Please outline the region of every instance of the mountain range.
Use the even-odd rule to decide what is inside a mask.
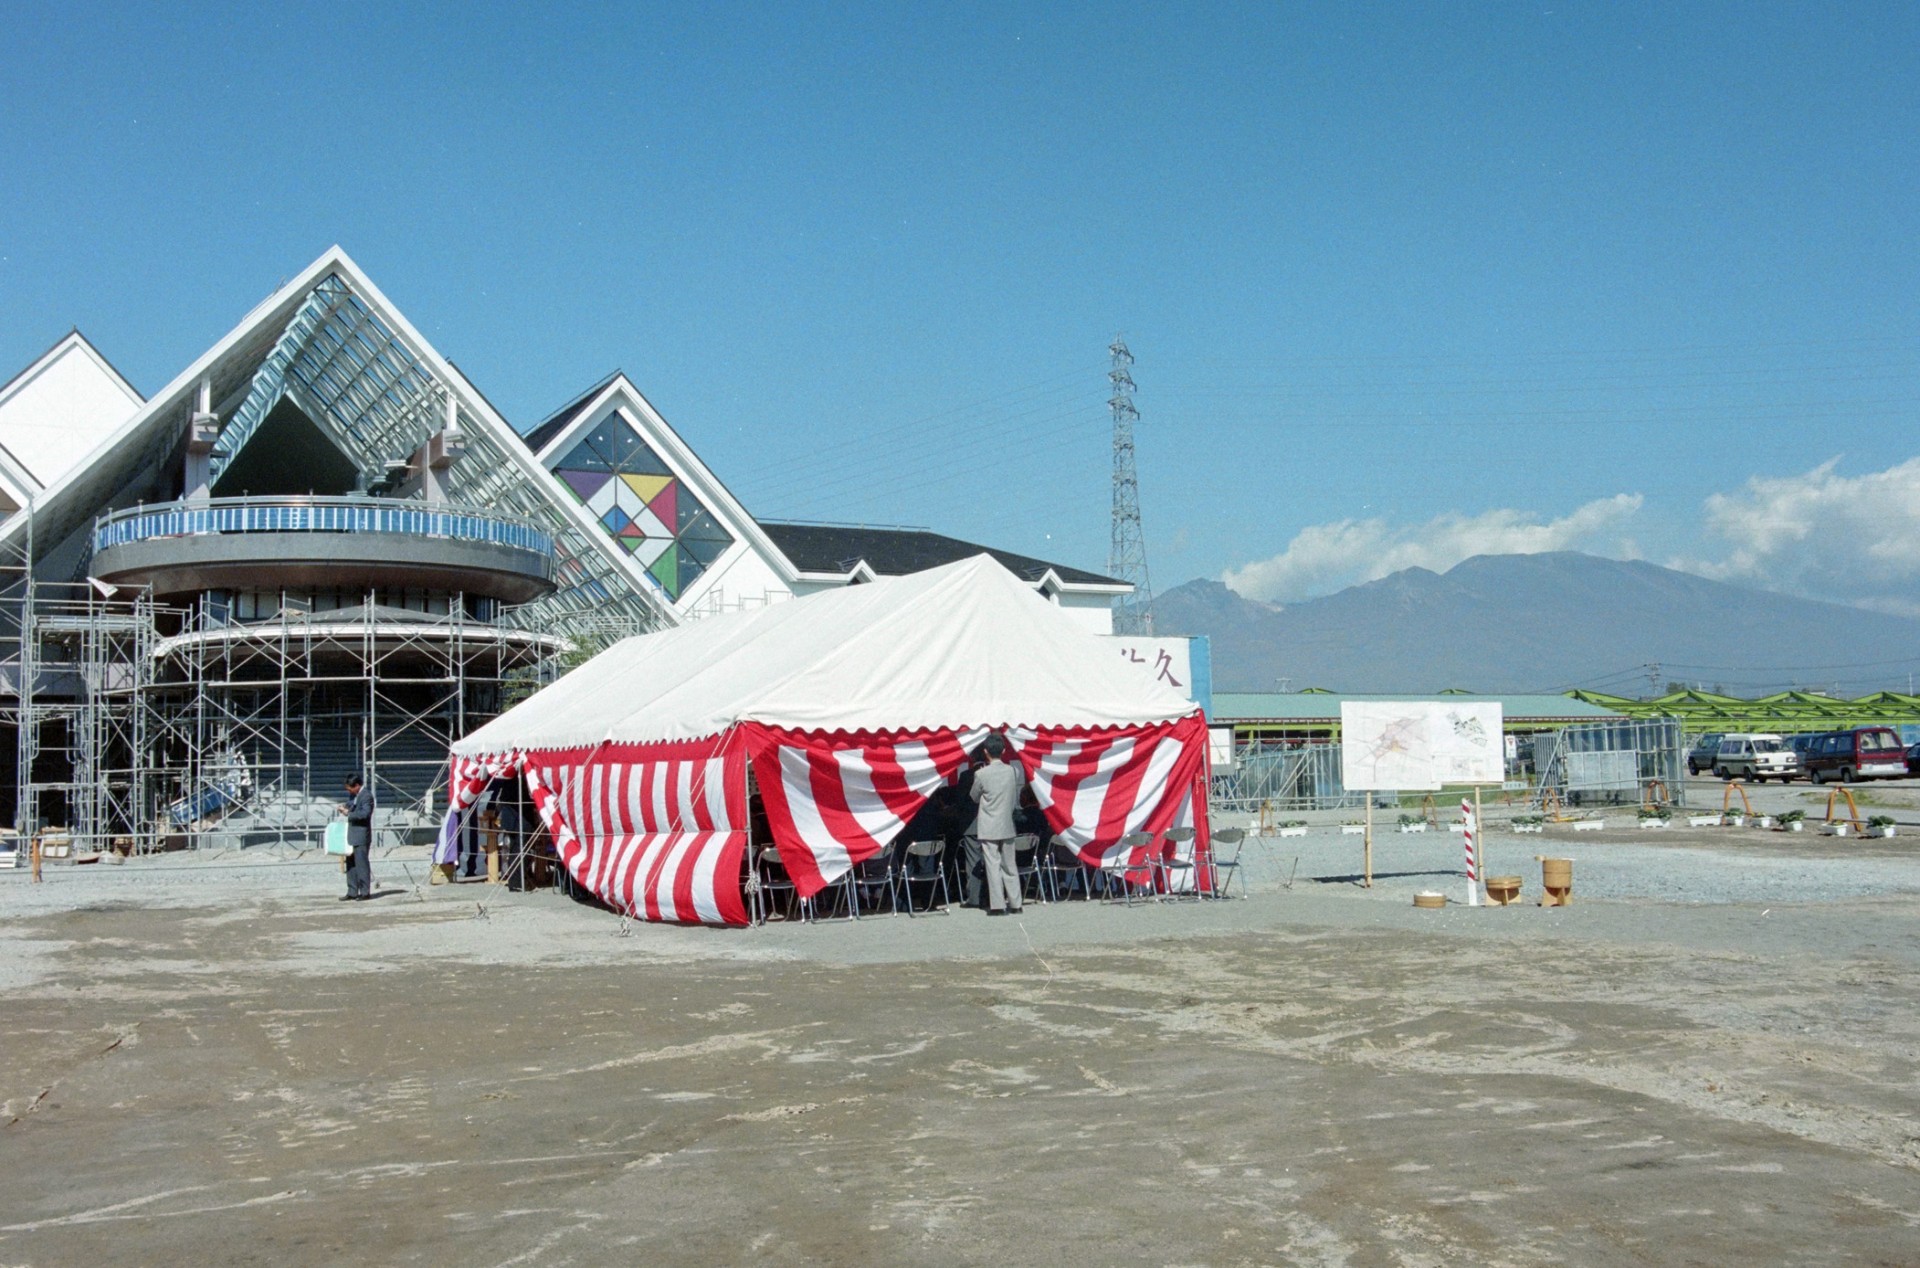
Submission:
[[[1415,567],[1327,596],[1281,606],[1243,598],[1216,580],[1193,580],[1154,598],[1155,633],[1209,636],[1215,691],[1306,690],[1426,693],[1452,688],[1494,693],[1557,691],[1582,686],[1622,695],[1645,695],[1678,683],[1751,696],[1796,686],[1856,695],[1884,688],[1905,690],[1920,649],[1920,620],[1731,585],[1643,562],[1556,553],[1473,556],[1442,574]]]

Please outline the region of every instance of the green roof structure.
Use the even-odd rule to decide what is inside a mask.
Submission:
[[[1903,737],[1920,730],[1920,696],[1884,691],[1853,699],[1795,690],[1748,699],[1689,689],[1643,701],[1579,689],[1568,694],[1573,698],[1633,718],[1678,717],[1687,732],[1746,731],[1788,734],[1844,729],[1862,725],[1882,724],[1902,728]]]
[[[1250,693],[1214,692],[1210,722],[1249,735],[1278,732],[1296,735],[1338,735],[1343,700],[1454,701],[1472,699],[1501,703],[1505,730],[1523,733],[1551,729],[1571,723],[1602,721],[1622,716],[1607,704],[1555,694],[1480,695],[1454,690],[1424,695],[1339,693],[1317,688],[1299,692],[1277,693]]]

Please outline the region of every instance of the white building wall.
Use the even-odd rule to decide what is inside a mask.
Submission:
[[[1108,635],[1112,634],[1112,600],[1110,596],[1064,593],[1059,596],[1059,606],[1074,617],[1090,632],[1099,635]]]
[[[143,403],[78,335],[70,336],[6,388],[0,399],[0,442],[42,487],[53,484],[86,457]]]

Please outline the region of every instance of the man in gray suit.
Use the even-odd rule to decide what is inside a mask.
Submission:
[[[983,747],[989,760],[975,772],[969,792],[979,809],[970,835],[978,841],[983,855],[989,916],[1021,911],[1022,897],[1014,846],[1014,818],[1025,782],[1021,774],[1006,761],[1007,741],[998,732],[987,736]]]
[[[363,900],[371,898],[370,849],[372,820],[375,808],[374,793],[356,773],[345,782],[349,800],[339,808],[347,819],[350,854],[346,872],[347,892],[342,901]]]

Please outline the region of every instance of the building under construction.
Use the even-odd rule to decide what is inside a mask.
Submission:
[[[356,771],[374,786],[387,841],[431,830],[449,742],[553,677],[566,655],[629,634],[949,561],[986,549],[929,532],[756,522],[622,374],[595,385],[523,437],[336,247],[280,288],[155,396],[144,399],[75,331],[0,389],[0,817],[18,836],[67,837],[79,851],[312,841]],[[1044,561],[990,551],[1050,598],[1104,632],[1124,582]]]

